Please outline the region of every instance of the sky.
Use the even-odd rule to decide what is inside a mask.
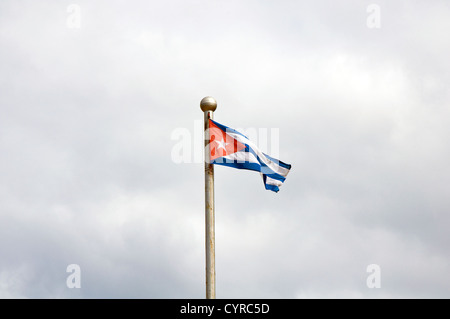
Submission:
[[[416,0],[224,1],[104,1],[1,0],[0,11],[0,298],[205,298],[204,171],[201,152],[203,115],[198,105],[203,97],[212,96],[219,102],[213,118],[220,123],[247,132],[257,132],[254,139],[264,152],[276,152],[279,159],[293,166],[278,194],[266,190],[258,173],[219,166],[215,168],[216,294],[220,298],[450,298],[450,198],[449,190],[450,127],[446,123],[450,115],[450,37],[450,4],[447,0],[423,1]]]

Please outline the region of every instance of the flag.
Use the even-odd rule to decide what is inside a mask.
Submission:
[[[210,163],[218,165],[222,165],[240,169],[244,169],[257,171],[261,173],[263,180],[266,189],[271,191],[278,192],[292,166],[259,151],[258,147],[242,134],[235,130],[210,119],[209,118],[210,154]]]

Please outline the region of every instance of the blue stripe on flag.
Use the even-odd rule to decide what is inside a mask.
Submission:
[[[280,191],[279,190],[279,187],[275,185],[267,184],[266,179],[266,175],[263,175],[263,181],[265,185],[266,190],[270,190],[276,192]]]
[[[266,154],[264,153],[263,153],[266,157],[280,166],[284,168],[289,170],[291,169],[291,165],[289,164],[287,164]]]
[[[237,131],[233,129],[219,123],[211,119],[210,119],[218,128],[227,133],[233,133],[238,134],[248,139],[248,137]]]
[[[223,158],[219,158],[213,161],[210,163],[218,165],[227,166],[239,169],[244,169],[256,171],[260,171],[261,166],[257,163],[244,162],[235,160],[233,161],[226,159],[226,161],[223,160]]]

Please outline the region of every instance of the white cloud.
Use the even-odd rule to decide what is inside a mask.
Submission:
[[[280,159],[294,166],[279,194],[266,192],[258,173],[216,168],[217,295],[221,297],[310,298],[447,297],[448,247],[446,181],[449,175],[446,160],[448,156],[448,62],[446,54],[450,42],[438,32],[448,29],[448,5],[442,0],[433,4],[380,2],[381,29],[367,29],[367,4],[350,0],[339,6],[331,1],[312,4],[284,1],[276,4],[232,1],[160,2],[137,1],[132,4],[80,1],[81,19],[80,29],[67,28],[66,4],[4,1],[0,5],[0,154],[0,297],[172,297],[203,298],[204,292],[203,165],[171,162],[172,130],[183,126],[194,133],[194,121],[203,119],[198,104],[205,95],[214,95],[219,103],[214,119],[231,127],[280,129]],[[373,290],[366,288],[366,267],[373,262],[382,268],[382,289]],[[81,290],[66,288],[67,264],[80,264],[82,276]]]

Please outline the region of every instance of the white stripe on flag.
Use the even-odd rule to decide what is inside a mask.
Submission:
[[[228,160],[232,161],[236,160],[238,163],[242,163],[247,162],[260,164],[259,163],[257,159],[253,153],[239,151],[235,153],[222,157],[226,160],[224,161]]]
[[[282,167],[269,159],[263,154],[255,144],[248,139],[242,135],[234,133],[228,132],[226,133],[241,143],[249,145],[258,156],[262,162],[266,165],[276,173],[283,176],[284,177],[286,177],[289,172],[289,170],[283,167]],[[233,155],[239,153],[245,153],[243,152],[238,152],[233,154]]]
[[[282,185],[283,183],[281,181],[271,178],[268,176],[266,176],[266,184],[278,186],[278,187]]]

